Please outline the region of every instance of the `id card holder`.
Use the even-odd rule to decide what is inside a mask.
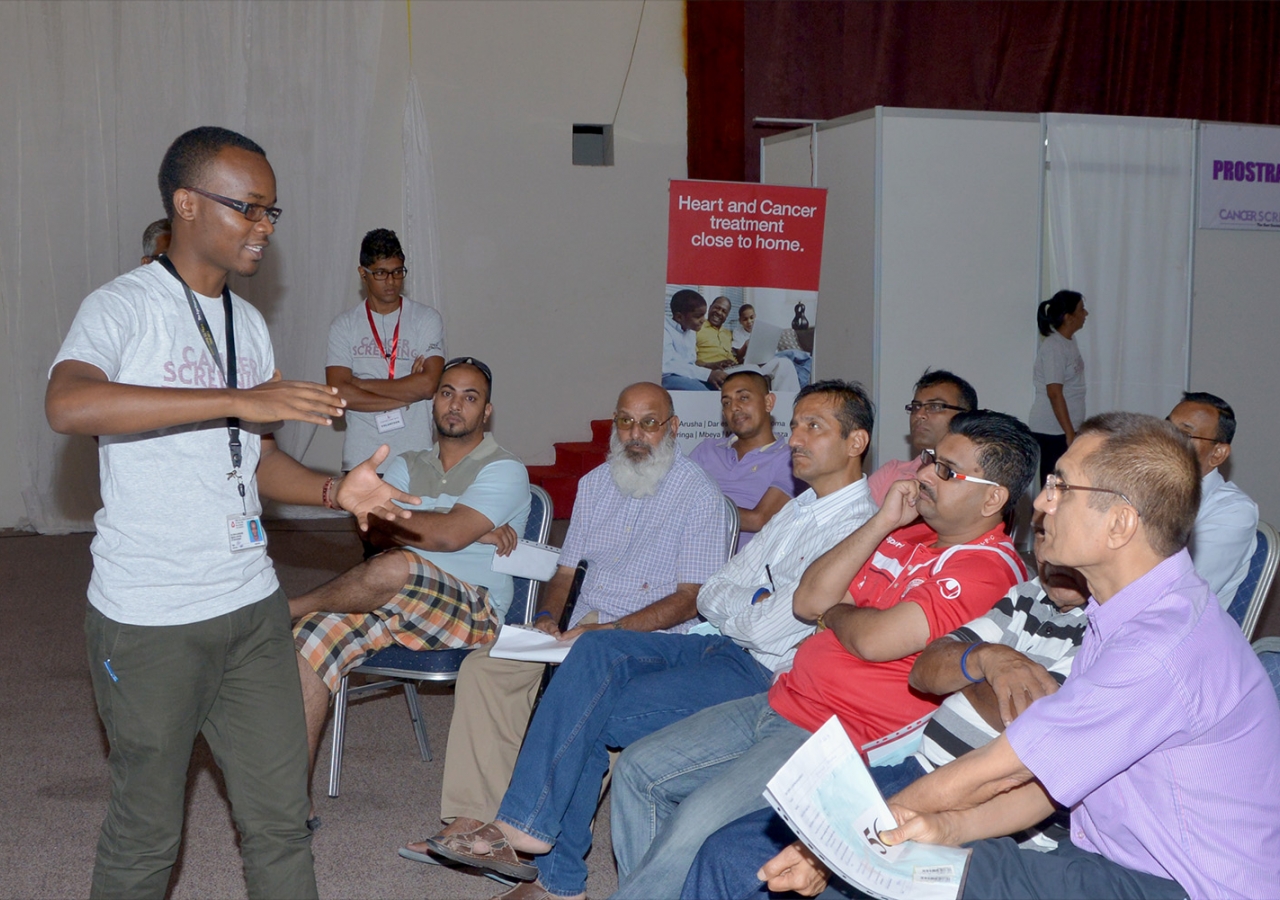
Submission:
[[[259,516],[232,515],[227,518],[230,547],[232,552],[247,550],[266,546],[266,533]]]
[[[378,432],[381,434],[401,429],[405,427],[403,412],[402,408],[397,408],[376,415],[375,421]]]

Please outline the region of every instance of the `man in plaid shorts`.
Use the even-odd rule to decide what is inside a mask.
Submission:
[[[312,766],[327,715],[330,695],[338,689],[343,675],[359,665],[369,655],[395,643],[414,650],[463,647],[492,641],[514,595],[510,576],[492,572],[491,563],[495,551],[510,552],[523,529],[530,509],[527,471],[517,457],[502,448],[483,430],[491,415],[491,372],[485,364],[467,356],[446,363],[432,404],[437,443],[431,450],[399,455],[385,474],[387,484],[413,488],[423,501],[410,518],[370,529],[374,544],[388,549],[313,591],[290,601]]]

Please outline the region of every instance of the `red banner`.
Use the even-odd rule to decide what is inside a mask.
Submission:
[[[819,286],[827,189],[733,182],[672,180],[669,189],[669,237],[667,282],[673,284],[720,284],[817,291]]]

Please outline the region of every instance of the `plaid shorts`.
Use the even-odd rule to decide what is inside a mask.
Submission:
[[[488,590],[462,582],[411,551],[402,551],[409,559],[410,577],[397,595],[372,612],[347,614],[316,612],[303,617],[294,626],[295,646],[333,693],[338,690],[342,676],[358,666],[370,655],[393,644],[399,644],[411,650],[424,650],[468,647],[495,639],[499,622],[488,601]]]

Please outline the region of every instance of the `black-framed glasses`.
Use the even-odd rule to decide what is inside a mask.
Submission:
[[[934,401],[924,402],[914,401],[907,404],[904,408],[908,413],[913,415],[919,411],[923,411],[929,415],[936,415],[946,410],[950,410],[959,412],[968,411],[964,408],[939,401]]]
[[[1045,500],[1050,503],[1058,502],[1059,492],[1064,493],[1071,491],[1084,491],[1098,493],[1108,493],[1116,496],[1132,507],[1141,515],[1135,504],[1124,494],[1116,490],[1096,487],[1075,485],[1069,484],[1055,474],[1050,474],[1046,476],[1044,487]]]
[[[401,266],[391,270],[377,269],[372,269],[361,267],[363,271],[375,280],[380,282],[390,278],[397,280],[402,280],[407,276],[408,270],[406,266]]]
[[[1002,486],[997,482],[971,475],[967,475],[956,471],[947,464],[939,460],[934,449],[925,449],[920,456],[922,464],[933,466],[936,474],[942,481],[949,481],[953,479],[987,485]]]
[[[269,207],[259,204],[238,200],[197,188],[193,187],[186,187],[185,189],[203,196],[239,212],[248,220],[252,222],[261,221],[265,216],[272,225],[276,224],[282,212],[281,208]]]
[[[459,365],[469,365],[479,370],[491,388],[493,379],[491,370],[488,365],[473,357],[468,356],[454,358],[445,363],[441,373]]]
[[[631,416],[623,414],[615,414],[612,420],[618,431],[629,430],[636,425],[645,433],[655,433],[668,423],[675,415],[669,416],[665,419],[660,421],[651,416],[638,420]]]

